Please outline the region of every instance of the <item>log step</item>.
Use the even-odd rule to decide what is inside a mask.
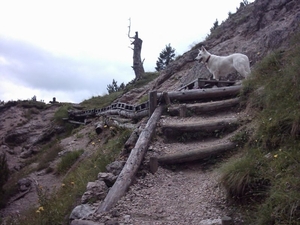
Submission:
[[[237,118],[223,118],[221,119],[208,120],[202,121],[176,122],[162,124],[161,127],[162,133],[168,138],[173,139],[179,137],[184,137],[185,132],[186,133],[191,133],[189,134],[195,138],[192,139],[197,139],[203,137],[208,137],[214,135],[219,132],[229,132],[234,130],[238,127],[239,123]]]
[[[235,97],[239,94],[241,89],[241,85],[237,85],[239,86],[234,86],[226,87],[211,89],[200,89],[181,91],[171,91],[167,93],[168,97],[169,98],[171,102],[176,100],[177,101],[189,101],[198,100],[196,101],[203,100],[224,99]],[[157,99],[161,99],[162,102],[166,101],[164,100],[166,96],[163,96],[163,93],[157,93]]]
[[[194,149],[184,152],[169,154],[164,155],[159,157],[153,157],[150,159],[154,162],[158,162],[158,164],[175,164],[188,162],[195,161],[206,158],[210,156],[220,154],[226,152],[226,151],[235,149],[237,147],[235,143],[231,142],[226,142],[228,143],[223,143],[216,145],[211,146],[204,148],[198,148]]]
[[[231,108],[236,106],[239,104],[240,100],[239,98],[233,98],[231,99],[223,100],[219,101],[209,102],[204,103],[186,104],[185,106],[187,111],[191,112],[198,115],[198,114],[212,112],[219,112],[223,110]],[[167,112],[172,116],[176,116],[180,115],[180,110],[181,112],[182,108],[181,106],[169,106]]]
[[[235,84],[235,81],[224,81],[210,80],[199,78],[179,88],[178,91],[187,90],[198,88],[212,88],[213,86],[222,87],[227,86],[231,86]]]

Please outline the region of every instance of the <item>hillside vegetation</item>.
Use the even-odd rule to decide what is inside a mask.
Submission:
[[[249,220],[246,224],[258,224],[262,225],[275,224],[300,224],[300,129],[300,56],[300,35],[296,35],[291,42],[291,47],[285,51],[277,51],[264,58],[256,67],[252,74],[251,79],[244,82],[243,90],[241,94],[244,100],[248,113],[252,115],[252,121],[246,126],[248,127],[243,134],[238,137],[244,144],[241,157],[233,159],[222,168],[222,182],[226,188],[229,198],[238,203],[244,204],[249,214]]]

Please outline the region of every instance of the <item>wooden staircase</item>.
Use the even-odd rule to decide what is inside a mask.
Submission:
[[[159,165],[184,163],[203,159],[214,155],[221,154],[232,149],[236,148],[236,144],[231,141],[231,138],[239,127],[239,118],[238,114],[239,108],[239,98],[235,96],[228,96],[227,99],[219,100],[213,100],[207,99],[208,102],[171,105],[167,110],[168,115],[161,117],[157,133],[158,132],[162,136],[165,143],[168,143],[168,151],[163,150],[166,148],[156,148],[156,154],[151,155],[149,164],[151,173],[155,173]],[[151,144],[155,147],[155,141]]]
[[[234,143],[230,141],[230,137],[239,126],[239,120],[236,113],[239,103],[237,96],[241,86],[222,87],[214,88],[168,92],[159,94],[155,92],[149,94],[149,107],[151,115],[145,127],[138,137],[135,145],[132,149],[126,163],[116,181],[103,201],[96,211],[98,213],[102,213],[110,210],[126,192],[134,179],[142,163],[144,164],[148,162],[149,170],[154,174],[157,170],[159,165],[184,163],[201,159],[225,152],[236,147]],[[158,138],[152,140],[153,136],[159,132],[164,139],[163,142],[171,146],[167,148],[160,141],[155,142]],[[147,151],[151,143],[152,151]],[[172,104],[172,102],[179,102],[179,104]],[[165,151],[167,149],[172,151]]]

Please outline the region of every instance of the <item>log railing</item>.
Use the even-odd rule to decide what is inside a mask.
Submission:
[[[106,115],[119,115],[128,118],[133,119],[137,119],[145,117],[150,116],[158,104],[161,102],[169,104],[173,101],[180,101],[180,102],[196,100],[214,99],[232,97],[238,95],[240,90],[241,86],[230,86],[226,87],[211,89],[198,89],[175,91],[166,92],[160,93],[156,93],[156,91],[149,93],[149,101],[136,105],[129,104],[120,102],[111,104],[111,105],[103,108],[77,111],[68,111],[69,115],[65,120],[76,123],[85,123],[85,118]]]

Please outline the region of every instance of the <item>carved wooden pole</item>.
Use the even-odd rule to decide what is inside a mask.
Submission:
[[[138,32],[135,32],[135,36],[134,37],[130,37],[130,33],[131,21],[129,18],[129,29],[128,36],[130,39],[134,39],[131,44],[132,45],[134,46],[133,51],[133,65],[132,67],[135,73],[136,80],[140,79],[144,74],[145,73],[143,65],[144,59],[142,62],[141,57],[142,41],[143,40],[138,37]]]

